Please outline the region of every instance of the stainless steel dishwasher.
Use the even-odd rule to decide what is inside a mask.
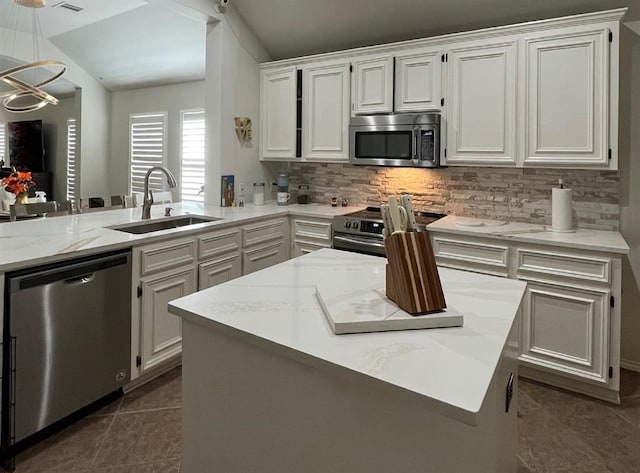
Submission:
[[[114,391],[118,390],[130,380],[131,344],[131,251],[97,255],[21,272],[8,273],[5,284],[5,346],[9,342],[13,350],[3,352],[11,358],[13,366],[3,365],[3,379],[9,379],[3,386],[3,404],[11,413],[9,418],[5,418],[7,410],[3,408],[3,427],[12,431],[11,444],[18,442]],[[7,376],[9,370],[14,376]]]

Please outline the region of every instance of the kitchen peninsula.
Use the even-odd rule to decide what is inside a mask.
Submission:
[[[448,305],[464,314],[464,327],[345,335],[334,335],[317,301],[315,292],[352,302],[354,311],[366,311],[372,306],[371,289],[384,289],[385,260],[377,257],[324,249],[171,302],[168,311],[183,317],[183,472],[219,471],[304,472],[349,471],[388,472],[516,472],[517,441],[517,340],[519,308],[526,286],[524,282],[443,268],[440,275]]]

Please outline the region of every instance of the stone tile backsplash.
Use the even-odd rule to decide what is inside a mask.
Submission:
[[[290,164],[268,163],[266,167],[270,174],[285,172],[289,173],[292,202],[295,202],[295,192],[299,184],[309,184],[312,202],[329,203],[332,196],[348,199],[350,205],[380,205],[389,195],[407,193],[413,195],[415,209],[479,218],[499,219],[551,225],[551,187],[558,187],[558,180],[563,179],[566,187],[573,189],[574,225],[579,227],[618,230],[620,218],[620,190],[619,173],[615,171],[602,171],[555,169],[454,167],[434,169],[390,168],[321,163],[294,163]]]

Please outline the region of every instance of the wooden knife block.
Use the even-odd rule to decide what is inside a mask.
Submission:
[[[385,245],[388,262],[386,269],[386,296],[406,312],[415,315],[441,311],[446,308],[446,304],[430,239],[429,234],[425,232],[409,232],[393,234],[385,239]]]

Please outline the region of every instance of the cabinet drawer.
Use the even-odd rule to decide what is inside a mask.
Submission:
[[[145,275],[180,266],[192,264],[195,260],[196,251],[194,238],[173,240],[143,247],[140,251],[141,263],[141,275]]]
[[[308,220],[300,220],[296,219],[294,222],[294,237],[305,238],[311,238],[329,241],[330,243],[331,239],[332,224],[328,222],[323,222]]]
[[[287,250],[285,241],[283,240],[277,241],[247,250],[243,250],[243,274],[248,274],[274,265],[284,261],[287,259]]]
[[[203,235],[197,238],[198,250],[198,260],[201,261],[210,259],[223,254],[241,250],[240,249],[241,241],[240,230],[236,228],[232,228],[227,230],[223,230]]]
[[[452,239],[439,236],[433,236],[433,242],[434,254],[438,263],[446,266],[491,274],[503,276],[508,276],[509,248],[505,246],[474,242],[456,239]]]
[[[242,246],[245,247],[254,245],[269,241],[285,238],[287,227],[285,219],[276,219],[261,222],[254,224],[242,227]]]
[[[517,272],[519,277],[526,277],[527,274],[533,274],[569,278],[573,279],[599,282],[608,284],[611,280],[611,259],[607,258],[576,255],[554,252],[550,252],[525,249],[517,249]]]

